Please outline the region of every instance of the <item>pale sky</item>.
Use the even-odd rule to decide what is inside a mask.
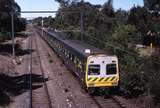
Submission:
[[[58,3],[53,0],[15,0],[20,6],[23,12],[24,11],[39,10],[45,10],[56,11],[58,9],[59,5]],[[121,8],[125,10],[128,10],[135,5],[134,4],[137,6],[138,5],[143,6],[143,0],[114,0],[113,5],[115,9],[117,9]],[[22,17],[26,17],[28,18],[32,17],[45,16],[54,16],[54,14],[22,14]],[[88,1],[93,4],[99,4],[103,5],[107,0],[86,0],[84,1]]]

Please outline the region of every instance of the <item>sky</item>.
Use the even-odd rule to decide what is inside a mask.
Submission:
[[[53,0],[15,0],[20,6],[22,11],[41,10],[48,10],[52,11],[50,10],[54,11],[58,10],[59,4]],[[135,5],[135,6],[140,5],[138,6],[143,6],[143,0],[112,0],[114,1],[113,4],[113,5],[116,10],[120,8],[126,10],[128,10]],[[54,14],[22,14],[22,17],[31,18],[41,16],[54,16]],[[99,4],[103,5],[107,0],[84,0],[87,1],[93,4]]]

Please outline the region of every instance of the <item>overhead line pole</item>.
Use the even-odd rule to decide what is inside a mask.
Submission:
[[[15,36],[14,31],[14,0],[12,2],[12,6],[11,10],[12,8],[11,13],[11,28],[12,42],[12,54],[14,60],[15,58],[15,44],[14,40]]]
[[[44,29],[44,22],[43,17],[41,22],[42,30],[42,38],[44,35],[43,31]]]

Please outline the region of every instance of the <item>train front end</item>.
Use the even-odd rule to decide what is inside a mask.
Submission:
[[[114,87],[119,85],[119,75],[118,58],[115,56],[109,56],[101,54],[96,54],[98,55],[93,55],[89,56],[87,60],[86,71],[86,79],[85,77],[86,84],[88,88],[93,88],[94,86],[94,88],[98,87],[96,88],[105,87]]]

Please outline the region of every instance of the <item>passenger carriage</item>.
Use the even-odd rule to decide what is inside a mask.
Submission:
[[[63,60],[65,64],[83,83],[87,88],[106,88],[117,87],[119,84],[119,73],[118,60],[117,56],[113,55],[110,55],[103,51],[99,49],[85,43],[78,41],[68,39],[58,33],[51,31],[44,30],[44,34],[45,34],[43,38],[45,38],[45,39],[48,43],[55,51],[59,57]],[[89,50],[88,51],[88,52],[85,51]]]

